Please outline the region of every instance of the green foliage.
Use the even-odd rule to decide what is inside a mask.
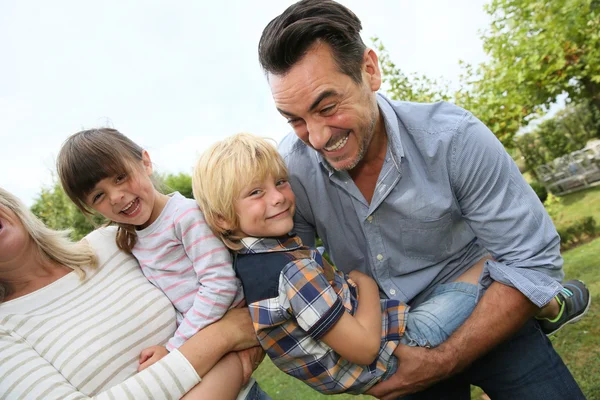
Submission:
[[[525,161],[526,168],[535,174],[535,167],[550,162],[554,159],[585,147],[586,143],[598,134],[590,107],[586,103],[576,106],[569,106],[557,113],[553,118],[543,121],[531,132],[515,138],[515,144]]]
[[[596,237],[598,233],[596,226],[597,225],[595,220],[592,216],[588,216],[576,221],[565,227],[559,228],[558,231],[561,241],[561,249],[566,250],[583,243],[588,240]]]
[[[480,68],[482,88],[495,89],[505,97],[513,99],[523,107],[523,111],[525,116],[546,110],[560,94],[566,92],[570,100],[578,103],[589,101],[600,110],[600,3],[596,0],[493,0],[485,8],[492,20],[489,30],[483,34],[484,49],[491,59]],[[475,91],[482,94],[486,91]]]
[[[529,183],[532,188],[536,193],[541,202],[544,203],[548,197],[548,193],[544,185],[541,183],[537,181],[533,181]]]
[[[562,198],[558,197],[551,193],[548,193],[546,199],[543,204],[546,210],[553,221],[556,221],[560,216],[560,212],[561,208]]]
[[[104,219],[99,216],[87,217],[75,206],[64,192],[59,183],[56,183],[52,186],[42,188],[40,194],[31,207],[31,211],[46,224],[49,228],[60,230],[71,229],[71,237],[75,240],[79,240],[96,227],[103,223]]]
[[[183,173],[177,174],[167,174],[160,177],[162,183],[160,188],[161,192],[167,194],[172,192],[177,191],[185,197],[193,199],[192,183],[192,179],[190,175]]]

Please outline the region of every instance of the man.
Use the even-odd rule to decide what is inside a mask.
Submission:
[[[386,400],[431,387],[409,398],[419,399],[469,399],[470,383],[480,386],[494,399],[519,399],[584,398],[566,367],[532,317],[561,290],[562,259],[559,253],[559,237],[546,211],[493,134],[471,114],[448,103],[424,104],[393,102],[377,93],[382,81],[376,53],[361,42],[361,22],[348,8],[329,0],[305,0],[294,4],[267,25],[259,43],[259,58],[267,77],[277,109],[286,118],[296,134],[285,137],[279,148],[286,160],[297,199],[295,230],[307,245],[313,245],[315,233],[322,238],[334,262],[348,271],[355,268],[372,276],[379,284],[381,295],[417,304],[438,285],[450,282],[479,261],[489,257],[480,280],[480,301],[470,318],[447,341],[435,349],[399,347],[399,370],[388,380],[374,387],[370,393]]]

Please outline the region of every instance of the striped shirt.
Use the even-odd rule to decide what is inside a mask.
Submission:
[[[145,229],[137,231],[138,239],[132,251],[138,261],[146,278],[165,293],[178,311],[177,319],[178,327],[174,335],[167,343],[168,350],[180,347],[186,340],[203,328],[220,319],[229,308],[239,305],[243,299],[243,293],[240,282],[236,277],[231,265],[231,256],[224,244],[216,237],[207,225],[203,215],[195,201],[184,197],[178,193],[173,193],[156,221]]]
[[[96,251],[100,265],[95,269],[85,268],[87,278],[82,282],[76,273],[72,272],[47,286],[28,295],[0,304],[0,399],[178,399],[199,382],[199,377],[190,364],[178,351],[174,351],[141,373],[136,373],[140,351],[150,346],[165,343],[175,330],[175,311],[166,297],[145,279],[134,258],[119,250],[115,243],[115,228],[108,228],[93,232],[86,238]]]
[[[355,315],[359,300],[356,285],[343,273],[334,269],[317,250],[304,247],[298,236],[277,238],[243,238],[243,247],[236,256],[235,268],[243,283],[249,308],[256,332],[261,345],[277,367],[289,375],[301,380],[319,392],[327,394],[345,393],[362,394],[382,379],[389,367],[395,365],[392,354],[405,330],[408,307],[397,300],[381,300],[382,324],[381,344],[378,357],[372,364],[367,366],[354,364],[343,358],[320,339],[336,324],[345,312]]]

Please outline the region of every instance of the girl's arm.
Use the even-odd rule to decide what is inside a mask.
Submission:
[[[358,278],[359,294],[359,302],[358,309],[354,316],[347,312],[342,301],[323,273],[319,265],[313,259],[298,259],[284,267],[280,293],[285,293],[292,312],[298,323],[306,332],[316,340],[322,340],[341,356],[351,362],[362,365],[371,364],[378,356],[381,340],[381,311],[377,286],[374,281],[364,275],[352,274]]]
[[[232,267],[230,253],[221,241],[217,238],[206,224],[203,215],[198,208],[195,207],[184,211],[182,215],[176,219],[175,228],[175,233],[181,242],[188,257],[192,262],[200,286],[197,292],[193,294],[194,298],[191,308],[187,311],[174,336],[166,345],[167,349],[171,350],[180,346],[191,336],[202,329],[220,319],[234,303],[242,300],[241,295],[237,296],[240,291],[240,285]]]

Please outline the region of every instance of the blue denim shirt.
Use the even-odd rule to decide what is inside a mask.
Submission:
[[[290,180],[297,199],[295,231],[307,246],[314,246],[315,233],[320,237],[337,267],[346,272],[356,269],[373,277],[377,282],[384,296],[418,304],[439,284],[452,281],[487,253],[496,261],[486,261],[480,283],[479,296],[494,280],[516,288],[537,305],[542,307],[558,293],[563,276],[559,237],[552,222],[535,193],[523,178],[516,165],[490,130],[470,113],[450,103],[424,104],[392,101],[378,93],[377,102],[384,119],[388,140],[387,154],[370,205],[365,199],[347,172],[330,169],[319,154],[299,140],[292,131],[278,146],[290,170]]]

